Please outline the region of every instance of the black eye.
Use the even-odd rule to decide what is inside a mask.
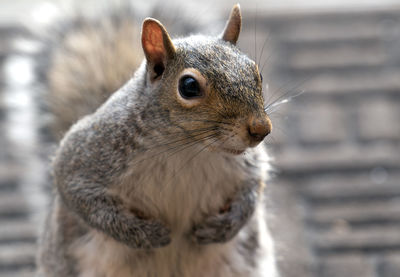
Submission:
[[[260,72],[260,77],[262,83],[263,81],[263,77],[261,73]]]
[[[203,96],[202,95],[202,93],[200,89],[200,86],[196,79],[195,79],[191,76],[184,76],[180,79],[179,84],[179,92],[182,97],[186,99]]]

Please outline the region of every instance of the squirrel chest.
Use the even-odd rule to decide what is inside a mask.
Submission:
[[[80,246],[71,249],[79,263],[79,267],[85,270],[81,272],[80,277],[96,277],[101,276],[100,271],[107,276],[129,277],[134,276],[155,276],[159,277],[182,276],[200,277],[205,276],[244,276],[246,268],[243,264],[243,258],[236,250],[238,243],[251,233],[244,228],[235,239],[227,243],[207,246],[200,246],[193,243],[187,235],[194,222],[201,220],[205,214],[216,211],[227,201],[226,196],[232,194],[234,190],[238,189],[240,181],[251,175],[261,174],[261,169],[247,171],[242,165],[249,156],[264,154],[262,146],[252,153],[234,159],[210,153],[199,153],[195,158],[191,159],[196,151],[190,150],[168,158],[162,157],[144,160],[139,163],[131,161],[135,166],[127,170],[121,178],[121,183],[112,192],[124,197],[125,202],[130,203],[132,210],[140,209],[146,217],[147,212],[161,218],[171,229],[171,243],[166,247],[150,250],[136,250],[119,243],[97,231],[92,231],[74,245]],[[256,229],[261,228],[257,223],[253,222]],[[231,261],[225,264],[227,260]]]
[[[203,151],[198,146],[171,156],[169,152],[165,155],[158,156],[154,153],[146,153],[147,156],[156,156],[152,158],[146,159],[140,156],[130,162],[134,164],[121,178],[121,184],[117,186],[115,190],[126,202],[130,204],[132,209],[142,211],[146,217],[146,213],[157,216],[171,227],[172,235],[183,236],[190,226],[212,211],[217,213],[227,200],[227,196],[232,195],[247,174],[241,166],[240,158],[230,157]]]

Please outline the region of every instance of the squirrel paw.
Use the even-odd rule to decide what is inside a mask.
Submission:
[[[193,227],[191,235],[192,240],[199,244],[222,243],[229,241],[235,236],[246,223],[253,213],[255,209],[256,201],[257,197],[256,193],[253,189],[249,188],[240,193],[230,204],[224,206],[218,214],[209,216],[201,223]]]
[[[130,247],[144,249],[158,248],[163,247],[167,245],[171,242],[170,234],[170,230],[166,226],[160,222],[154,220],[142,219],[136,219],[134,223],[130,225],[128,232],[124,232],[125,237],[122,238],[123,242],[130,246]]]

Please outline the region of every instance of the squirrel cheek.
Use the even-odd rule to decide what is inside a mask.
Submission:
[[[189,99],[191,100],[185,99],[178,94],[177,99],[179,103],[182,107],[187,109],[192,108],[202,103],[202,99],[198,98],[199,99]]]

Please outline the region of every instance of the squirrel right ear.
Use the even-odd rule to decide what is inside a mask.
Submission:
[[[221,38],[225,41],[232,43],[234,45],[236,45],[237,40],[238,40],[241,29],[241,15],[240,6],[239,4],[235,4],[232,9],[230,16],[227,22],[224,30],[221,36]]]
[[[152,80],[157,79],[164,72],[167,60],[168,60],[174,57],[176,51],[174,46],[169,35],[163,25],[159,21],[152,18],[146,18],[143,23],[142,28],[142,45],[144,52],[145,56],[149,66],[149,70],[152,70]]]

